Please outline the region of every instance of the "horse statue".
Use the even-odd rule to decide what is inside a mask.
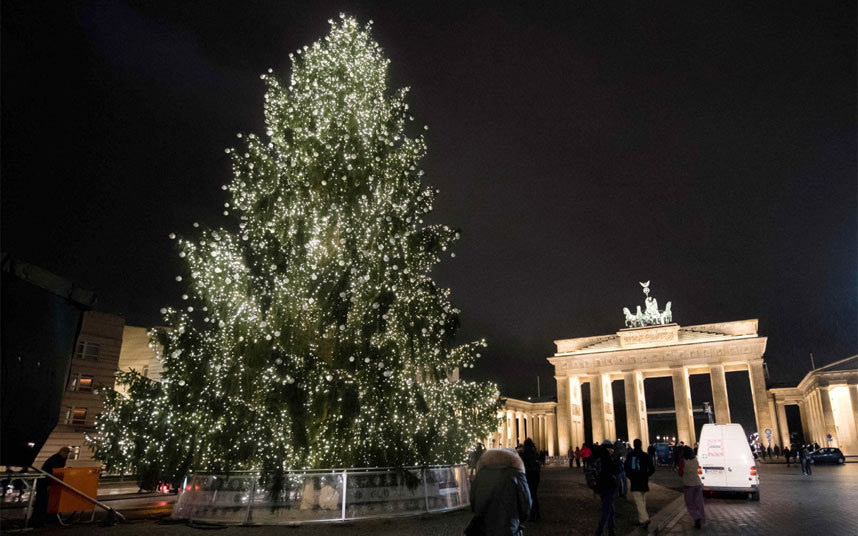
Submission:
[[[623,307],[623,311],[625,318],[625,326],[628,327],[633,327],[633,326],[635,322],[635,318],[627,307]]]
[[[671,301],[667,301],[665,309],[662,314],[662,319],[665,324],[671,323],[672,321]]]

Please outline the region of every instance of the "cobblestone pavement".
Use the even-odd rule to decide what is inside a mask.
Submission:
[[[564,466],[550,466],[544,468],[538,495],[541,503],[542,517],[541,522],[527,523],[526,536],[542,536],[594,534],[600,510],[600,500],[586,487],[581,469],[570,469]],[[219,536],[263,536],[289,534],[300,536],[364,536],[386,535],[409,536],[460,536],[472,517],[470,511],[457,511],[450,513],[375,521],[323,524],[307,524],[296,527],[272,526],[216,528],[215,533]],[[112,527],[81,525],[61,529],[54,527],[38,530],[37,534],[56,533],[71,536],[129,536],[200,535],[200,530],[191,526],[152,520],[137,520]],[[623,498],[616,498],[617,534],[624,534],[632,530],[637,519],[633,503]],[[648,509],[652,514],[679,496],[677,491],[654,485],[648,496]]]
[[[713,498],[705,497],[706,522],[701,530],[694,529],[692,521],[684,509],[661,533],[673,536],[686,534],[703,535],[775,535],[779,536],[824,534],[828,536],[858,536],[858,464],[814,466],[812,475],[805,477],[797,466],[787,468],[785,464],[760,464],[761,497],[759,502],[753,502],[741,497],[719,495]],[[679,477],[670,471],[658,471],[657,480],[666,485],[680,487]]]

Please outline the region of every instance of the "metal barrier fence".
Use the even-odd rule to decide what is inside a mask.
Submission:
[[[179,492],[172,518],[223,524],[296,524],[314,522],[327,522],[414,515],[429,512],[442,512],[469,507],[470,484],[467,465],[446,466],[362,469],[358,468],[286,472],[281,478],[252,472],[239,472],[223,475],[197,473],[188,477]]]

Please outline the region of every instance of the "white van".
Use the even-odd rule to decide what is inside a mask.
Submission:
[[[724,491],[748,493],[748,497],[753,500],[760,500],[759,479],[755,460],[741,424],[703,424],[698,449],[699,474],[705,491]]]

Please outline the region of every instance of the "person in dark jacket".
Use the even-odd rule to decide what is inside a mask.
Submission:
[[[620,472],[612,457],[612,450],[610,442],[606,440],[601,446],[594,446],[591,456],[591,460],[599,460],[600,469],[597,475],[596,490],[600,497],[601,501],[601,515],[598,527],[595,535],[600,536],[606,525],[608,529],[608,536],[615,536],[615,519],[614,498],[617,485],[616,476]]]
[[[625,463],[625,472],[629,480],[631,495],[637,509],[639,524],[647,528],[650,520],[646,508],[646,494],[649,490],[648,485],[648,479],[655,471],[650,455],[642,451],[642,443],[640,439],[634,439],[634,448],[631,453],[627,456]]]
[[[36,495],[32,517],[33,527],[39,527],[44,526],[47,516],[47,512],[49,492],[48,488],[52,481],[47,476],[38,480],[36,487]],[[68,446],[64,446],[56,453],[48,458],[41,467],[41,470],[52,475],[54,469],[64,467],[71,450]]]
[[[538,521],[540,516],[540,511],[537,491],[540,480],[540,471],[539,456],[534,443],[531,438],[526,438],[521,456],[524,463],[527,480],[532,502],[531,511],[529,521]]]
[[[532,501],[522,458],[513,449],[489,449],[484,452],[477,465],[477,474],[471,485],[470,494],[471,508],[475,515],[472,525],[480,526],[474,533],[489,536],[522,536],[524,532],[524,524],[530,514]]]

